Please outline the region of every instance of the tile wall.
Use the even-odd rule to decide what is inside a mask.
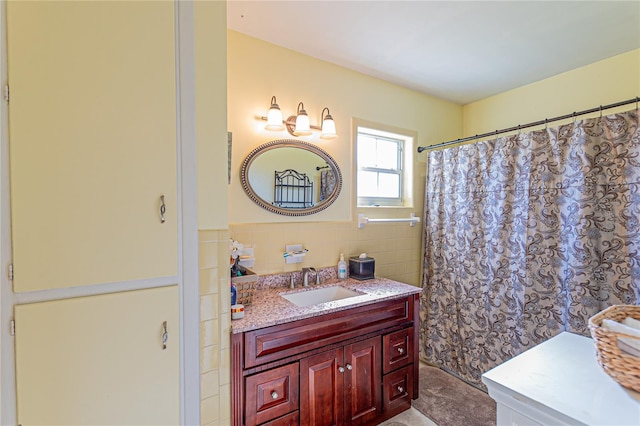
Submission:
[[[359,230],[356,222],[323,222],[307,223],[242,224],[230,225],[230,233],[232,238],[248,246],[253,246],[255,253],[255,264],[253,269],[260,274],[267,274],[287,272],[298,270],[303,266],[320,267],[337,266],[340,253],[344,253],[345,258],[365,252],[376,260],[376,275],[413,285],[420,286],[421,245],[422,225],[418,224],[412,228],[408,223],[372,223]],[[286,244],[301,244],[309,250],[302,263],[294,264],[285,264],[283,257]]]
[[[230,374],[230,341],[229,337],[230,323],[230,316],[229,311],[230,301],[228,264],[229,258],[229,230],[199,230],[199,248],[200,328],[200,343],[201,347],[200,360],[201,382],[201,424],[208,426],[230,424],[231,401]]]

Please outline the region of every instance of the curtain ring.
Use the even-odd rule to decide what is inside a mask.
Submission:
[[[600,105],[600,118],[602,118],[602,109],[603,111],[602,105]]]
[[[545,118],[545,130],[548,130],[548,120],[549,119]]]
[[[573,115],[573,122],[575,125],[577,115],[576,114],[575,110],[572,115]]]
[[[640,99],[639,97],[636,97],[636,111],[638,111],[638,103]]]

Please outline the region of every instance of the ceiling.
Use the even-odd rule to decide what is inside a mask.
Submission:
[[[358,1],[305,1],[257,1],[229,0],[227,4],[228,28],[307,55],[320,59],[418,91],[461,104],[465,104],[635,49],[640,48],[640,1]]]

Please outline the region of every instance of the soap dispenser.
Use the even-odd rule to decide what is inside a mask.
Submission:
[[[338,264],[338,278],[341,279],[347,279],[347,265],[345,259],[344,261],[344,256],[341,252],[340,256],[340,260]]]

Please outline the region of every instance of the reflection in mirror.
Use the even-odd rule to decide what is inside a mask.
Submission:
[[[334,202],[341,190],[342,180],[340,170],[331,156],[317,146],[301,141],[285,139],[269,142],[253,150],[244,161],[241,170],[241,179],[244,190],[255,203],[274,213],[292,216],[299,216],[312,214],[324,209]]]

